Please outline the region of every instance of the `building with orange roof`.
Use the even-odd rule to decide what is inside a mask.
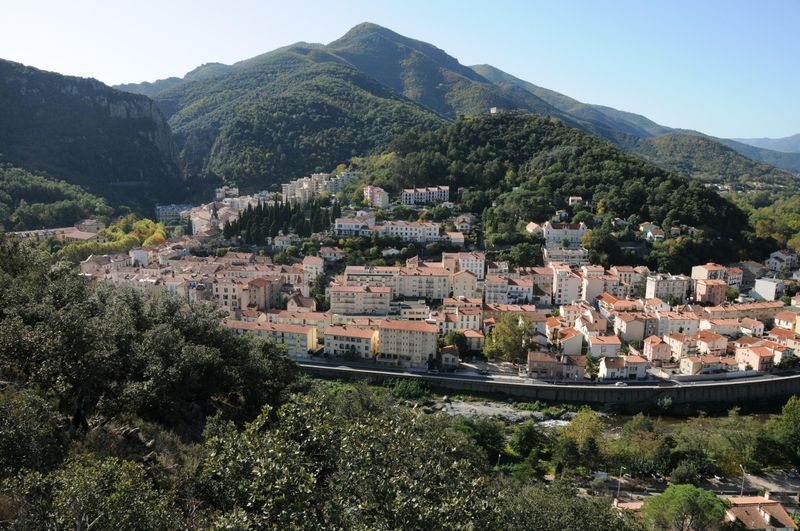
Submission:
[[[379,350],[378,361],[408,367],[427,367],[429,363],[436,358],[437,349],[438,331],[436,325],[418,321],[384,320],[379,323]]]
[[[768,529],[782,529],[789,530],[799,528],[782,504],[772,498],[768,492],[763,496],[733,497],[726,498],[730,506],[725,511],[724,522],[740,526],[745,529],[761,530]]]
[[[608,357],[613,357],[617,356],[621,349],[622,343],[619,337],[615,336],[590,336],[587,338],[588,346],[588,350],[595,358]]]
[[[672,358],[672,352],[670,346],[658,336],[652,335],[643,340],[643,355],[650,363],[659,362],[669,362]]]
[[[379,333],[376,329],[341,326],[329,326],[325,328],[324,337],[324,351],[326,355],[338,357],[366,360],[372,360],[377,356],[379,344]]]

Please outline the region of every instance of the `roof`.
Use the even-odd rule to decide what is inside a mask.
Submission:
[[[379,327],[382,329],[387,329],[437,334],[438,330],[435,325],[417,321],[389,320],[384,320],[379,323]]]
[[[303,264],[306,265],[316,265],[320,266],[324,265],[324,261],[321,257],[315,256],[305,256],[303,260]]]
[[[615,336],[589,336],[588,341],[590,345],[596,344],[599,345],[621,345],[621,341],[619,337]]]
[[[324,332],[325,335],[332,335],[349,337],[371,339],[377,331],[367,328],[349,328],[346,326],[327,326]]]
[[[726,517],[740,522],[748,529],[772,529],[776,528],[797,529],[797,526],[785,509],[778,501],[758,496],[752,497],[733,497],[727,498],[731,505],[726,511]]]
[[[775,316],[775,320],[789,321],[794,322],[799,314],[791,311],[780,311]]]
[[[254,322],[240,321],[227,319],[223,319],[221,324],[226,328],[251,331],[263,330],[271,332],[275,332],[299,334],[307,334],[313,327],[299,325],[276,323]]]

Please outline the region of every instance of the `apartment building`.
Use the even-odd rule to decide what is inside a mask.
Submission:
[[[330,288],[330,311],[335,314],[352,315],[387,315],[390,310],[390,305],[392,298],[392,288],[388,286],[361,286],[335,285]]]
[[[391,237],[398,238],[404,242],[427,243],[435,242],[440,240],[440,225],[436,223],[428,222],[394,221],[387,221],[382,224],[369,227],[371,231],[378,234],[378,236],[385,238]]]
[[[354,172],[343,172],[336,176],[326,173],[317,173],[282,184],[282,195],[284,203],[305,203],[315,197],[319,196],[323,193],[335,193],[339,191],[347,184],[356,180],[359,175]]]
[[[587,338],[589,352],[596,358],[607,357],[615,357],[620,352],[622,344],[620,338],[616,336],[590,336]]]
[[[582,238],[589,230],[587,226],[582,222],[577,224],[569,223],[564,223],[547,221],[542,227],[542,234],[545,240],[545,247],[549,250],[553,250],[565,247],[580,247]],[[563,244],[568,242],[568,246]]]
[[[379,208],[384,209],[389,207],[389,194],[382,188],[370,185],[364,187],[363,193],[365,202],[374,208]]]
[[[429,203],[449,201],[449,186],[432,186],[434,187],[418,188],[404,189],[401,195],[401,202],[405,205],[431,204]]]
[[[365,360],[374,360],[378,353],[379,341],[379,333],[377,329],[365,328],[359,328],[344,326],[329,326],[325,329],[324,336],[324,353],[329,356],[341,357]]]
[[[442,253],[442,262],[446,268],[456,271],[469,271],[473,273],[478,280],[484,280],[486,267],[485,257],[485,253],[477,251],[472,252],[448,253]]]
[[[645,297],[649,299],[654,298],[665,300],[671,299],[680,303],[684,302],[689,292],[691,282],[690,278],[684,275],[660,274],[656,274],[647,276],[646,285]]]
[[[568,266],[558,264],[552,266],[553,279],[552,286],[552,301],[554,305],[570,304],[575,301],[580,299],[581,283],[580,277],[573,273]]]
[[[702,304],[721,305],[726,299],[726,291],[728,286],[724,279],[698,279],[694,281],[694,287],[695,291],[694,296],[695,301]]]
[[[379,348],[378,361],[408,367],[427,367],[429,360],[435,359],[438,339],[436,326],[428,323],[412,321],[387,320],[379,322]]]
[[[284,347],[288,355],[304,357],[308,356],[310,351],[317,350],[317,328],[310,326],[303,326],[287,324],[278,324],[266,322],[254,322],[225,319],[222,322],[223,327],[233,330],[238,334],[249,333],[262,338],[270,340]]]

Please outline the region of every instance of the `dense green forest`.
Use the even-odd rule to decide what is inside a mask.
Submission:
[[[681,271],[702,260],[730,261],[735,257],[759,256],[776,245],[773,239],[756,237],[748,223],[747,215],[733,203],[700,184],[623,153],[612,145],[552,119],[505,113],[461,119],[431,132],[411,132],[397,139],[386,154],[353,161],[355,166],[373,183],[393,191],[410,186],[449,184],[453,190],[463,187],[467,189],[459,201],[462,209],[483,213],[484,230],[490,242],[518,243],[521,230],[528,221],[544,222],[558,209],[567,208],[567,196],[578,195],[591,202],[601,222],[594,230],[594,251],[608,262],[623,263],[626,259],[611,233],[610,222],[615,216],[630,221],[635,225],[643,221],[651,221],[663,226],[683,225],[701,230],[696,236],[670,240],[653,253],[652,260],[659,269]],[[585,219],[592,224],[595,216],[589,215]]]
[[[240,237],[242,243],[264,245],[267,238],[277,236],[281,231],[285,234],[292,232],[302,237],[308,237],[312,234],[328,230],[341,212],[339,204],[335,203],[330,207],[322,207],[323,203],[319,200],[313,200],[305,204],[282,204],[270,205],[262,203],[255,207],[249,206],[233,223],[225,222],[223,234],[226,239],[230,239],[236,236]]]
[[[704,182],[727,184],[748,189],[774,190],[783,193],[800,189],[800,181],[796,175],[765,163],[752,160],[738,153],[731,148],[709,137],[695,134],[670,134],[651,138],[642,138],[627,144],[623,144],[623,148],[653,163]]]
[[[32,172],[44,172],[55,179],[83,187],[88,193],[105,198],[111,206],[126,205],[146,209],[156,202],[182,198],[188,194],[187,185],[182,176],[181,163],[167,123],[153,102],[148,98],[113,89],[95,80],[67,76],[39,70],[16,63],[0,60],[0,139],[0,151],[3,161]],[[44,202],[37,197],[27,202]]]
[[[32,173],[8,164],[0,163],[0,221],[5,229],[10,231],[70,226],[83,218],[98,217],[104,218],[112,215],[114,211],[105,200],[87,192],[81,187],[52,179],[42,175]]]
[[[393,397],[359,386],[338,391],[299,377],[295,366],[270,343],[222,329],[219,311],[209,305],[187,305],[172,296],[86,283],[69,267],[22,243],[0,235],[0,519],[1,525],[27,529],[48,526],[102,529],[261,528],[524,529],[638,528],[620,519],[606,501],[581,498],[566,483],[544,487],[532,479],[506,479],[491,472],[497,438],[481,424],[466,424],[397,406]]]

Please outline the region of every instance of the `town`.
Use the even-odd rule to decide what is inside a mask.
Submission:
[[[127,254],[90,256],[80,263],[80,274],[93,281],[171,293],[188,302],[211,301],[224,312],[221,324],[239,334],[251,334],[274,341],[292,358],[375,365],[422,371],[449,371],[475,375],[510,374],[524,380],[625,385],[631,382],[660,381],[686,382],[745,378],[795,367],[800,339],[800,296],[787,296],[799,276],[797,255],[787,250],[774,252],[764,263],[696,264],[689,275],[651,271],[645,266],[602,266],[590,264],[582,242],[590,230],[585,222],[570,222],[568,210],[554,211],[552,218],[525,224],[526,236],[542,243],[542,266],[513,266],[504,260],[490,259],[479,245],[480,216],[470,212],[460,213],[447,185],[402,190],[392,205],[390,194],[378,186],[358,184],[359,174],[344,171],[338,175],[316,174],[283,185],[281,194],[264,192],[242,196],[236,187],[217,188],[213,202],[202,205],[162,205],[157,208],[158,221],[184,224],[192,232],[155,246],[132,248]],[[192,251],[212,241],[216,245],[236,243],[237,236],[224,237],[242,214],[257,208],[297,208],[304,219],[303,205],[326,199],[325,220],[305,237],[290,231],[265,236],[263,248],[202,256]],[[75,227],[18,233],[22,238],[104,241],[102,223],[86,219]],[[682,229],[644,222],[637,227],[644,241],[659,241],[679,234]],[[352,246],[366,240],[377,250],[378,263],[353,264]],[[357,188],[360,205],[339,205],[343,190]],[[446,209],[447,217],[436,223],[426,216],[431,209]],[[424,220],[385,219],[395,210]],[[571,196],[569,206],[590,206],[579,196]]]

